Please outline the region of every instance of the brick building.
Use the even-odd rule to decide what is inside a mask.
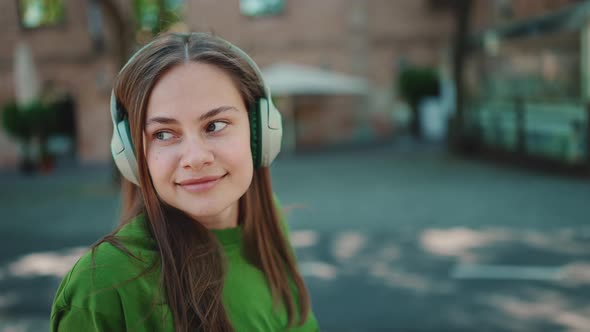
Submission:
[[[288,62],[313,66],[367,78],[373,87],[366,108],[352,111],[354,121],[361,114],[370,112],[387,116],[391,109],[397,66],[401,61],[438,66],[447,51],[454,25],[453,13],[450,7],[436,5],[436,1],[342,0],[311,0],[283,1],[283,10],[275,16],[255,17],[242,13],[239,1],[185,0],[184,21],[191,31],[212,31],[238,45],[251,55],[263,67],[278,62]],[[41,80],[50,82],[73,96],[75,106],[74,119],[77,135],[75,146],[78,160],[83,163],[107,162],[109,158],[109,146],[111,127],[108,111],[108,99],[113,79],[122,61],[133,47],[134,21],[129,1],[111,0],[63,1],[65,8],[65,21],[60,26],[35,29],[24,29],[18,15],[17,0],[0,2],[0,34],[3,44],[0,54],[0,104],[14,98],[13,71],[13,51],[19,41],[26,41],[31,47]],[[17,145],[0,130],[0,167],[14,167],[17,162]],[[349,101],[341,99],[324,101],[321,108],[333,109],[325,112],[333,117],[339,113],[333,110],[345,108]],[[303,105],[311,98],[302,98]],[[324,112],[317,107],[315,113]]]
[[[0,1],[0,36],[3,46],[0,50],[0,105],[15,98],[13,58],[14,50],[19,41],[25,41],[31,48],[41,86],[45,86],[50,82],[54,89],[65,92],[73,97],[75,111],[73,117],[76,135],[75,148],[78,158],[83,162],[102,162],[109,159],[108,136],[111,131],[111,125],[108,113],[108,99],[112,80],[119,64],[120,42],[120,32],[115,30],[119,26],[116,21],[124,18],[128,22],[131,18],[131,7],[125,7],[126,1],[64,1],[65,19],[63,23],[53,26],[34,29],[24,27],[23,23],[19,18],[19,1]],[[18,146],[0,129],[0,167],[14,167],[17,162]]]
[[[590,99],[590,74],[588,37],[590,33],[590,4],[585,1],[564,0],[556,1],[536,1],[514,0],[512,1],[474,2],[472,21],[473,31],[480,32],[472,36],[472,48],[465,62],[465,114],[466,132],[475,149],[504,158],[530,161],[531,165],[560,166],[570,170],[587,168],[590,163],[589,137],[590,129],[590,112],[588,107]]]

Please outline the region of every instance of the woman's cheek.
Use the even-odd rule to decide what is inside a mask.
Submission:
[[[148,151],[148,166],[152,174],[156,173],[160,173],[164,172],[169,171],[171,161],[172,151],[170,151],[161,147],[153,146]]]
[[[238,163],[246,162],[249,158],[251,162],[251,155],[250,144],[249,140],[240,139],[238,138],[229,142],[223,146],[221,150],[226,158],[235,162]]]

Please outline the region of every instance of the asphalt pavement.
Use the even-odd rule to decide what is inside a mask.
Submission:
[[[590,180],[507,166],[480,160],[458,159],[435,147],[394,142],[376,147],[361,147],[281,156],[272,167],[274,189],[287,210],[292,241],[312,298],[313,308],[323,332],[372,331],[590,331]],[[46,331],[51,301],[62,276],[84,249],[115,226],[119,208],[119,195],[109,165],[63,166],[50,174],[25,177],[14,171],[0,171],[0,331]]]

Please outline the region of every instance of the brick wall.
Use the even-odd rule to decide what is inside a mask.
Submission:
[[[118,38],[109,21],[109,17],[105,17],[104,31],[105,49],[102,53],[97,52],[93,47],[88,28],[87,1],[64,1],[66,8],[66,22],[61,26],[27,30],[20,27],[17,14],[16,0],[0,1],[0,36],[3,46],[0,50],[0,105],[14,99],[15,94],[13,82],[13,52],[18,41],[26,41],[31,48],[40,81],[51,80],[57,89],[71,94],[75,101],[76,130],[78,135],[76,150],[80,161],[84,163],[105,162],[109,160],[109,136],[112,131],[108,111],[108,100],[113,79],[117,69],[117,59],[113,45]],[[0,129],[0,168],[13,167],[17,164],[18,145]],[[129,16],[130,12],[124,1],[115,0],[121,7],[124,14]]]
[[[287,1],[284,13],[276,17],[256,18],[245,17],[239,12],[239,1],[186,0],[185,20],[192,31],[212,31],[244,48],[262,67],[278,61],[284,61],[323,67],[368,78],[374,86],[373,94],[381,94],[380,100],[391,99],[398,60],[403,58],[413,63],[438,65],[449,42],[453,27],[452,13],[448,10],[436,10],[425,0],[392,1],[388,0],[359,1],[355,0],[307,0]],[[4,44],[0,51],[0,104],[14,97],[12,78],[12,53],[17,41],[24,40],[31,45],[42,80],[51,80],[75,97],[78,139],[77,146],[78,156],[82,162],[106,162],[109,158],[108,144],[111,131],[108,113],[108,100],[111,84],[119,66],[115,48],[119,36],[110,17],[105,16],[105,32],[106,50],[100,54],[94,53],[88,30],[87,7],[89,1],[66,1],[66,24],[61,27],[22,31],[19,25],[15,0],[0,1],[0,36]],[[0,131],[0,167],[15,166],[17,146]],[[342,101],[335,100],[322,103],[322,111],[333,115],[338,109],[342,112]],[[132,25],[130,1],[110,0],[118,5],[122,14]],[[380,103],[384,111],[388,111],[389,104]],[[375,111],[357,108],[356,112]],[[358,114],[351,117],[358,120]]]

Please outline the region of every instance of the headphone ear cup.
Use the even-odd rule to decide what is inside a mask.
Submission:
[[[257,134],[258,140],[257,144],[259,156],[259,167],[269,167],[280,151],[281,147],[282,133],[282,118],[280,113],[272,103],[273,102],[265,98],[260,98],[258,102],[258,127]]]
[[[261,114],[259,101],[256,101],[253,106],[248,113],[249,118],[250,130],[250,143],[253,161],[254,168],[260,167],[261,155],[261,145],[260,128],[261,130],[260,121],[260,116]]]
[[[118,122],[114,130],[111,142],[111,150],[116,166],[124,177],[133,183],[139,186],[137,161],[135,155],[134,148],[131,139],[129,123],[127,119]]]
[[[133,145],[131,138],[131,132],[128,120],[125,116],[123,111],[118,106],[115,98],[114,91],[111,91],[110,108],[111,119],[113,123],[113,133],[111,141],[111,153],[117,167],[124,177],[133,183],[139,186],[138,175],[138,168]]]

